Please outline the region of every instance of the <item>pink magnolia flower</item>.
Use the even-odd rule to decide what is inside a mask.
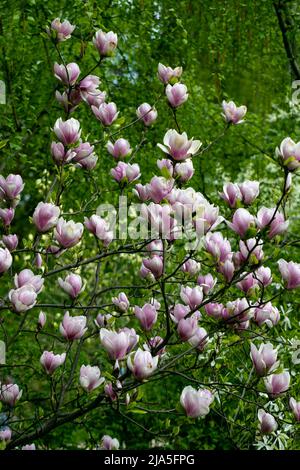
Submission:
[[[101,327],[100,334],[100,341],[105,350],[106,350],[111,358],[116,360],[123,359],[127,354],[128,349],[130,344],[130,340],[129,336],[126,332],[122,331],[118,332],[102,328]]]
[[[98,51],[101,57],[111,56],[115,50],[117,46],[118,42],[117,34],[111,31],[107,33],[101,30],[100,30],[95,33],[95,35],[93,39],[93,43]]]
[[[188,139],[187,135],[184,131],[181,135],[175,129],[169,129],[165,135],[163,140],[163,144],[157,144],[158,147],[165,153],[171,156],[174,160],[181,161],[191,157],[192,156],[197,153],[202,144],[199,140]]]
[[[278,427],[277,423],[275,419],[271,414],[267,413],[262,409],[258,409],[258,417],[260,425],[260,430],[262,434],[270,434],[275,431],[276,431]]]
[[[4,209],[0,208],[0,218],[2,219],[3,223],[5,226],[9,226],[14,218],[15,212],[13,208],[8,208]]]
[[[172,178],[174,172],[174,168],[171,160],[167,159],[160,159],[162,160],[157,160],[157,166],[160,170],[163,176],[168,179],[171,178]]]
[[[152,254],[153,255],[163,255],[163,244],[162,240],[158,239],[159,240],[154,240],[148,244],[146,246],[146,250]]]
[[[158,65],[158,77],[160,81],[164,84],[172,83],[177,82],[180,78],[182,74],[182,67],[171,68],[171,67],[163,65],[164,64],[160,63]]]
[[[99,107],[92,105],[91,108],[94,114],[99,121],[105,126],[109,126],[117,119],[119,112],[117,111],[117,107],[115,103],[113,102],[107,103],[103,102]]]
[[[181,163],[177,163],[174,168],[174,176],[182,183],[184,183],[188,181],[193,177],[194,173],[194,168],[193,163],[191,159],[188,159]]]
[[[211,292],[215,285],[217,281],[217,280],[213,278],[212,274],[209,273],[205,275],[200,275],[197,280],[197,284],[202,288],[204,295],[208,295]]]
[[[228,222],[228,226],[239,235],[243,238],[244,238],[249,229],[255,227],[255,219],[248,211],[248,210],[242,208],[238,208],[235,212],[232,219],[232,223]]]
[[[38,328],[41,329],[45,326],[47,318],[46,313],[42,311],[39,313],[38,322]]]
[[[78,142],[81,134],[80,125],[79,121],[73,118],[67,119],[69,120],[64,121],[60,118],[56,120],[53,130],[55,134],[61,143],[62,142],[66,146],[74,144]]]
[[[238,260],[235,256],[235,261],[238,261],[237,266],[238,264],[238,266],[244,262],[249,260],[252,264],[257,264],[263,259],[264,255],[262,247],[262,243],[258,243],[256,239],[252,238],[244,241],[242,240],[239,241],[240,252],[238,254]]]
[[[156,203],[160,203],[171,191],[173,187],[174,183],[174,179],[167,179],[163,177],[154,176],[151,180],[149,184],[147,186],[147,193],[149,197],[152,201]]]
[[[266,287],[272,283],[272,274],[270,269],[271,268],[262,266],[255,271],[255,276],[258,280],[259,284],[265,287]]]
[[[253,365],[258,376],[263,376],[269,373],[274,371],[279,365],[279,361],[277,361],[277,349],[273,349],[273,345],[270,343],[260,345],[259,350],[252,342],[250,346],[251,350],[250,355]]]
[[[64,281],[62,278],[58,278],[58,283],[61,288],[73,299],[74,299],[79,295],[82,290],[82,281],[81,276],[73,273],[70,274],[65,277]]]
[[[132,371],[133,375],[139,380],[147,379],[156,369],[158,364],[158,356],[153,357],[149,351],[144,351],[139,348],[134,355],[132,360],[131,356],[128,357],[127,364],[128,368]]]
[[[259,284],[257,280],[252,273],[250,273],[245,276],[246,273],[243,273],[244,278],[235,285],[245,293],[251,295],[259,286]]]
[[[71,317],[68,311],[64,315],[62,323],[60,325],[60,332],[64,338],[70,341],[76,340],[81,338],[87,330],[86,324],[88,319],[84,316],[77,316]]]
[[[105,380],[105,378],[101,377],[101,372],[99,368],[100,367],[87,365],[88,366],[82,365],[80,369],[80,384],[85,391],[90,392],[94,390],[100,386]]]
[[[141,217],[147,221],[151,229],[151,238],[174,239],[176,234],[175,235],[176,220],[171,216],[172,210],[170,206],[166,205],[156,204],[152,202],[148,205],[143,204],[141,208]]]
[[[72,220],[68,221],[60,217],[54,231],[54,237],[61,246],[65,248],[69,248],[74,246],[79,243],[83,233],[83,225],[80,223],[76,223]]]
[[[112,301],[119,311],[123,313],[127,312],[130,306],[129,300],[124,292],[122,292],[116,297],[112,298]]]
[[[59,64],[55,62],[54,67],[54,76],[64,84],[67,85],[74,85],[78,78],[80,74],[80,70],[78,65],[75,63],[70,63],[65,66],[64,64],[59,65]]]
[[[204,308],[207,315],[214,318],[218,320],[223,318],[223,314],[224,306],[221,304],[212,302],[205,305]]]
[[[300,402],[298,402],[293,398],[291,397],[289,401],[289,404],[294,416],[296,421],[299,422],[300,422]]]
[[[191,258],[189,258],[183,263],[181,267],[181,271],[188,275],[192,277],[196,275],[199,272],[200,268],[200,263]]]
[[[4,244],[9,250],[9,251],[13,251],[17,248],[18,244],[18,236],[15,234],[11,234],[9,235],[3,235],[2,240]]]
[[[74,30],[76,26],[72,25],[68,20],[63,20],[65,21],[61,22],[60,18],[57,18],[52,21],[51,25],[51,29],[56,32],[57,41],[62,42],[70,38],[72,33]]]
[[[109,140],[107,144],[107,149],[110,154],[117,160],[124,158],[132,153],[132,150],[129,143],[126,139],[120,138],[113,143]]]
[[[20,392],[18,384],[12,384],[14,383],[2,384],[0,381],[0,401],[11,406],[11,407],[15,405],[17,401],[21,398],[22,394],[22,389]]]
[[[171,107],[176,108],[183,104],[188,98],[187,87],[183,84],[179,83],[175,83],[174,85],[169,84],[167,85],[165,90],[166,96]]]
[[[243,106],[237,107],[235,103],[232,101],[227,102],[223,99],[222,106],[224,114],[223,115],[225,119],[228,123],[237,124],[244,122],[243,119],[247,111],[247,107]]]
[[[104,386],[104,391],[107,397],[109,397],[111,401],[112,401],[116,400],[118,396],[112,384],[113,383],[109,383]]]
[[[196,334],[198,326],[198,318],[199,318],[198,314],[193,314],[193,315],[187,318],[183,318],[179,320],[177,328],[177,331],[179,336],[182,341],[187,341]]]
[[[47,374],[52,375],[55,370],[65,362],[66,357],[66,353],[60,354],[54,354],[52,350],[51,352],[45,350],[41,356],[40,361],[41,364],[44,368],[47,373]]]
[[[89,143],[90,142],[85,142],[83,143],[81,142],[78,147],[72,149],[72,162],[80,164],[84,163],[85,160],[92,156],[94,156],[94,146]]]
[[[91,170],[95,168],[96,164],[97,164],[98,156],[93,153],[92,154],[85,158],[81,160],[77,164],[77,166],[87,170]],[[76,156],[75,159],[73,160],[76,160]]]
[[[136,317],[140,322],[142,328],[146,331],[150,331],[157,320],[157,317],[158,313],[154,305],[147,303],[141,308],[137,306],[134,307],[134,312]]]
[[[207,332],[204,328],[200,327],[198,327],[195,334],[191,337],[190,337],[188,341],[190,345],[196,347],[199,351],[203,351],[209,340]]]
[[[36,275],[29,269],[25,269],[19,272],[19,274],[15,274],[14,279],[15,286],[17,289],[22,287],[28,285],[32,286],[37,294],[41,292],[42,288],[43,288],[44,280],[41,275]]]
[[[147,259],[143,259],[142,264],[143,262],[143,267],[147,269],[153,275],[155,279],[159,279],[162,276],[163,272],[163,259],[161,256],[157,255],[153,255],[151,258]]]
[[[281,142],[280,147],[276,149],[276,153],[282,160],[284,166],[288,168],[289,171],[294,171],[298,169],[300,165],[300,142],[295,143],[289,136]]]
[[[15,205],[16,205],[19,199],[21,191],[22,193],[24,186],[24,184],[22,178],[20,175],[10,174],[5,179],[1,174],[0,177],[0,199],[4,199],[8,201],[15,201]]]
[[[270,375],[264,379],[264,381],[267,392],[271,397],[271,398],[275,398],[279,396],[285,392],[289,389],[290,381],[290,376],[289,372],[285,371],[285,372]]]
[[[13,260],[9,250],[6,248],[0,248],[0,274],[5,272],[11,267],[12,263]]]
[[[133,188],[133,193],[143,202],[149,200],[148,187],[148,185],[143,185],[139,183],[140,184],[136,184],[134,190]]]
[[[280,316],[278,309],[271,304],[271,302],[268,302],[268,303],[261,307],[257,307],[254,312],[254,321],[260,326],[264,324],[265,324],[270,328],[274,326],[279,322]]]
[[[50,203],[39,202],[34,211],[33,216],[33,221],[38,231],[43,233],[48,231],[56,226],[60,213],[60,208]]]
[[[214,399],[213,395],[209,390],[205,389],[201,389],[197,390],[190,386],[186,386],[181,393],[180,402],[186,413],[188,417],[195,418],[202,417],[208,414],[210,410],[209,408]]]
[[[286,288],[287,289],[294,289],[300,286],[300,264],[292,261],[288,262],[282,259],[281,258],[278,262],[279,269]]]
[[[190,307],[182,304],[176,304],[172,310],[172,312],[170,315],[171,318],[174,323],[178,324],[180,320],[186,317],[190,311]]]
[[[55,96],[55,97],[59,104],[63,107],[67,114],[68,113],[72,113],[80,103],[82,100],[81,94],[79,89],[78,88],[74,88],[69,92],[63,91],[65,92],[61,93],[57,90],[56,89]]]
[[[285,232],[287,229],[290,221],[286,221],[283,214],[274,208],[270,209],[263,206],[257,213],[257,225],[261,230],[269,226],[268,236],[270,239]]]
[[[97,90],[100,84],[100,79],[98,76],[92,75],[86,75],[79,83],[79,87],[81,94],[83,98],[87,95],[85,94],[93,93]]]
[[[242,183],[239,184],[239,189],[241,193],[242,198],[242,202],[247,205],[249,205],[258,197],[259,193],[259,187],[260,183],[256,181],[251,181],[247,180]]]
[[[223,186],[223,192],[219,193],[220,197],[224,200],[229,207],[234,208],[236,207],[238,202],[242,200],[242,195],[238,184],[236,184],[229,182],[230,183],[225,183]]]
[[[218,267],[218,271],[223,274],[224,277],[227,282],[230,282],[232,279],[235,271],[235,267],[233,262],[232,259],[228,258],[223,262],[220,263]]]
[[[124,327],[119,330],[119,334],[120,332],[124,332],[128,339],[129,344],[127,349],[127,353],[128,355],[137,344],[139,340],[139,334],[138,336],[134,328],[130,328]]]
[[[181,286],[180,296],[183,302],[187,305],[192,309],[193,309],[201,305],[203,298],[203,289],[199,286],[192,288],[188,286],[184,287],[185,286]]]
[[[205,236],[204,243],[204,247],[206,251],[210,254],[219,262],[225,262],[232,254],[230,242],[225,238],[223,236],[220,232],[210,232]]]
[[[26,284],[19,288],[11,290],[8,295],[9,299],[12,304],[13,309],[17,312],[21,313],[30,309],[36,304],[37,298],[37,294],[35,289],[31,284]]]
[[[10,441],[12,436],[12,432],[10,428],[8,427],[3,427],[5,428],[1,428],[0,433],[0,441],[8,442]]]
[[[114,439],[109,436],[109,435],[105,435],[102,437],[100,449],[103,450],[118,450],[120,445],[118,439],[114,438]]]
[[[145,126],[149,126],[155,122],[157,118],[157,112],[154,106],[151,106],[151,105],[147,103],[143,103],[137,108],[136,113],[137,117],[141,120],[142,120]]]
[[[114,169],[111,170],[111,174],[114,179],[119,183],[130,183],[134,181],[139,178],[141,174],[140,172],[140,168],[138,164],[131,164],[120,161],[119,161],[117,165]]]
[[[110,230],[110,227],[108,223],[104,219],[99,216],[95,214],[88,218],[85,217],[84,222],[85,227],[95,236],[100,240],[101,240],[106,248],[112,241],[114,236],[113,231]]]

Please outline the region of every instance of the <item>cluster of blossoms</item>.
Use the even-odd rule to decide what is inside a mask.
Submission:
[[[75,375],[85,397],[100,387],[104,391],[96,395],[111,405],[125,396],[126,407],[135,398],[130,389],[151,381],[172,363],[172,347],[181,345],[184,352],[179,356],[191,353],[204,357],[215,337],[216,332],[242,335],[252,329],[267,332],[281,321],[279,310],[266,295],[271,289],[274,274],[266,264],[268,260],[265,254],[267,244],[274,244],[286,233],[289,223],[280,207],[282,200],[287,198],[291,184],[291,175],[300,165],[300,146],[287,137],[276,152],[284,169],[285,180],[281,200],[273,207],[253,208],[260,195],[259,181],[227,182],[219,194],[229,215],[221,216],[219,207],[191,187],[185,187],[195,174],[194,163],[204,150],[200,140],[190,138],[177,127],[176,109],[188,100],[187,86],[180,82],[183,68],[158,65],[158,78],[163,85],[168,105],[172,108],[177,129],[169,129],[157,146],[164,156],[156,162],[161,176],[154,175],[146,184],[129,185],[142,177],[139,164],[131,162],[140,148],[133,149],[129,141],[121,137],[115,140],[108,130],[118,119],[119,112],[115,103],[106,101],[106,93],[100,90],[100,78],[89,74],[81,78],[79,66],[74,62],[67,64],[54,64],[54,76],[66,87],[62,94],[57,92],[56,97],[66,111],[67,119],[58,118],[52,129],[58,141],[51,144],[52,159],[62,172],[64,164],[72,164],[85,169],[93,169],[97,161],[93,145],[81,140],[82,129],[78,120],[69,117],[83,101],[103,127],[107,151],[117,163],[110,174],[122,191],[127,188],[141,203],[141,217],[152,230],[138,254],[140,287],[150,295],[141,295],[141,305],[136,305],[135,296],[126,295],[121,286],[117,295],[111,298],[111,303],[97,308],[99,273],[97,268],[95,287],[88,305],[82,305],[81,300],[89,289],[89,278],[72,270],[109,256],[108,246],[114,241],[114,232],[107,221],[95,213],[80,222],[64,219],[59,197],[54,202],[39,202],[31,216],[36,232],[33,247],[36,268],[41,268],[51,254],[55,261],[82,241],[85,229],[94,237],[99,253],[93,258],[83,259],[79,257],[76,262],[64,265],[40,275],[27,268],[14,275],[14,288],[9,291],[6,308],[26,318],[26,312],[38,305],[38,297],[47,283],[47,276],[67,270],[66,276],[56,278],[60,295],[68,294],[70,305],[63,304],[64,314],[60,324],[51,324],[42,310],[38,317],[36,336],[49,326],[56,328],[54,336],[59,332],[63,350],[59,353],[42,349],[40,366],[52,385],[56,375],[63,384],[58,410]],[[256,344],[254,339],[249,345],[251,364],[258,380],[262,380],[262,395],[275,401],[290,389],[291,376],[278,359],[278,349],[269,342]],[[0,175],[0,214],[4,228],[0,251],[0,274],[14,268],[12,254],[18,246],[18,236],[9,231],[24,185],[20,175],[10,175],[6,178]],[[196,387],[187,384],[177,398],[188,418],[205,417],[216,404],[216,385]],[[94,336],[99,336],[101,348],[106,353],[110,370],[102,377],[99,365],[80,364],[80,348],[86,341],[91,342]],[[280,258],[278,266],[284,289],[291,290],[300,286],[300,264]],[[114,54],[118,43],[117,35],[111,31],[106,33],[100,30],[94,36],[93,43],[99,54],[99,63]],[[56,18],[46,31],[56,45],[70,38],[75,26]],[[10,379],[0,385],[0,401],[10,409],[22,398],[22,390]],[[223,101],[222,108],[227,127],[242,123],[247,111],[246,107]],[[261,434],[271,434],[279,428],[274,416],[266,411],[264,405],[259,405],[257,417]],[[157,112],[154,106],[144,103],[137,107],[135,122],[142,122],[146,128],[156,122]],[[174,256],[175,246],[183,240],[194,244],[180,261]],[[109,450],[119,449],[119,441],[104,434],[99,448]],[[289,403],[294,419],[300,423],[300,402],[291,396]],[[6,425],[0,429],[0,440],[8,442],[14,437],[12,430]],[[77,342],[78,347],[74,362],[69,357],[71,346]],[[63,377],[71,362],[71,381],[65,383]],[[69,314],[74,308],[83,309],[83,315]],[[89,310],[97,310],[97,317],[92,320]],[[33,450],[36,444],[28,444],[22,449]],[[75,374],[77,364],[80,370]]]

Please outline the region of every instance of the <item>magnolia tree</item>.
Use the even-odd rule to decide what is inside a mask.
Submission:
[[[2,449],[43,449],[48,435],[84,417],[88,427],[90,415],[96,410],[110,409],[116,421],[119,416],[153,436],[144,423],[149,413],[161,420],[165,438],[162,445],[170,448],[182,425],[197,430],[209,419],[226,423],[229,434],[237,433],[240,448],[285,448],[294,439],[300,419],[300,390],[295,387],[297,354],[291,354],[292,344],[280,328],[283,296],[300,286],[300,266],[291,259],[287,233],[289,222],[285,208],[292,184],[292,175],[300,165],[300,145],[286,137],[275,152],[281,195],[266,207],[259,203],[260,185],[259,181],[226,182],[219,194],[220,208],[189,185],[197,159],[205,158],[207,150],[234,126],[242,123],[247,111],[246,107],[223,101],[224,131],[206,147],[183,132],[178,122],[177,109],[188,100],[188,88],[181,82],[182,68],[157,65],[162,94],[151,103],[137,103],[136,117],[121,126],[117,106],[100,88],[100,78],[92,73],[115,53],[118,41],[116,33],[96,31],[91,45],[100,53],[97,65],[84,76],[76,63],[64,61],[64,41],[70,40],[75,27],[66,20],[55,19],[45,31],[57,52],[59,62],[54,64],[54,74],[61,88],[55,95],[63,109],[49,133],[49,148],[57,171],[47,193],[30,214],[33,238],[26,240],[12,228],[24,186],[21,174],[0,175],[1,216],[3,229],[0,253],[0,270],[6,294],[1,300],[1,332],[6,357],[0,367],[0,438]],[[93,197],[94,208],[71,213],[63,210],[68,191],[68,175],[72,172],[101,172],[96,152],[111,160],[111,174],[107,176],[109,189],[118,191],[118,203],[113,205]],[[143,184],[138,161],[146,133],[149,140],[158,115],[155,106],[159,99],[171,108],[175,129],[169,129],[157,144],[157,174]],[[79,106],[89,106],[91,119],[97,119],[103,131],[102,140],[87,142],[75,113]],[[110,435],[104,427],[101,433],[87,448],[115,449],[126,446],[126,434]],[[156,390],[158,382],[165,387],[176,379],[179,386],[168,401],[158,395],[152,403],[142,390]],[[143,128],[141,142],[134,147],[121,134],[137,124]],[[108,262],[121,272],[130,262],[134,268],[132,276],[124,276],[120,285],[113,278]],[[282,248],[290,255],[281,259]],[[64,447],[58,440],[56,448]]]

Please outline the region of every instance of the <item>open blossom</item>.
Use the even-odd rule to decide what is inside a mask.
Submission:
[[[265,324],[270,328],[274,326],[278,323],[280,319],[280,315],[278,309],[271,304],[271,302],[267,302],[264,306],[261,307],[257,307],[254,312],[254,321],[260,326],[264,324]]]
[[[117,111],[117,107],[115,103],[113,102],[107,103],[103,102],[99,107],[92,105],[91,108],[94,114],[99,121],[105,126],[109,126],[117,119],[119,112]]]
[[[116,360],[123,359],[127,354],[129,346],[129,336],[126,332],[122,331],[118,332],[111,330],[106,329],[101,327],[100,334],[100,341],[105,350],[107,351],[111,358]]]
[[[107,149],[110,154],[117,160],[124,158],[132,153],[132,150],[129,143],[126,139],[120,138],[113,143],[109,140],[107,144]]]
[[[286,260],[282,259],[281,258],[278,262],[279,269],[286,288],[287,289],[294,289],[300,286],[300,264],[292,261],[287,262]]]
[[[66,357],[66,353],[58,354],[55,355],[52,351],[44,351],[40,359],[40,363],[44,368],[47,373],[47,374],[52,375],[55,370],[65,362]]]
[[[115,50],[117,46],[118,42],[117,34],[111,31],[107,33],[101,30],[100,30],[95,33],[93,40],[94,47],[95,46],[96,47],[100,55],[100,56],[104,57],[107,56],[111,56]]]
[[[94,155],[94,146],[92,145],[88,142],[79,142],[81,143],[77,146],[79,147],[72,148],[72,162],[80,164],[93,155]]]
[[[5,226],[9,226],[14,218],[15,212],[13,208],[8,208],[4,209],[0,208],[0,217],[3,222],[3,223]]]
[[[75,246],[80,240],[82,236],[83,232],[83,225],[80,223],[76,223],[72,220],[68,221],[60,217],[54,231],[54,237],[63,248],[69,248]]]
[[[153,326],[156,322],[158,313],[154,305],[147,303],[141,308],[137,306],[134,307],[134,311],[136,318],[138,318],[142,328],[146,331],[147,331],[151,330]]]
[[[268,227],[268,238],[272,238],[277,235],[284,233],[287,229],[290,221],[285,221],[284,215],[280,212],[275,209],[277,208],[270,208],[262,207],[257,214],[257,225],[261,230]]]
[[[60,325],[60,332],[65,339],[71,341],[79,339],[84,335],[87,330],[86,324],[88,319],[84,316],[75,316],[71,317],[68,311],[64,315],[62,323]]]
[[[106,247],[112,242],[113,238],[113,231],[110,230],[110,227],[108,222],[99,216],[95,214],[88,218],[85,217],[84,222],[85,227],[94,235],[100,240],[101,240]]]
[[[186,413],[188,417],[195,418],[202,417],[208,414],[210,410],[209,408],[214,399],[213,394],[209,390],[205,389],[201,389],[197,390],[190,386],[186,386],[181,393],[180,402]]]
[[[70,38],[72,33],[74,30],[76,26],[72,25],[68,20],[63,20],[65,21],[61,22],[60,18],[55,18],[51,23],[51,29],[56,32],[57,41],[62,42]]]
[[[23,191],[24,185],[22,178],[20,175],[10,174],[5,179],[1,174],[0,177],[0,199],[4,199],[8,201],[14,201],[17,203],[19,199],[20,193]]]
[[[81,160],[77,164],[77,166],[87,170],[91,170],[95,168],[96,165],[98,160],[98,156],[96,154],[92,153],[87,157]],[[75,156],[74,161],[76,161],[76,157]]]
[[[260,345],[259,349],[252,343],[250,344],[251,350],[250,355],[253,365],[258,376],[263,376],[275,370],[279,364],[279,360],[277,363],[277,350],[273,349],[273,345],[270,343]]]
[[[172,179],[167,179],[163,177],[154,176],[151,180],[149,184],[147,184],[147,193],[149,197],[152,201],[156,203],[160,203],[171,191],[174,185],[174,180]]]
[[[154,106],[151,106],[151,105],[147,103],[143,103],[137,108],[136,113],[138,118],[142,120],[145,126],[149,126],[155,122],[157,118],[157,112]]]
[[[77,143],[79,139],[81,134],[80,125],[79,121],[73,118],[64,121],[60,118],[56,120],[53,130],[60,142],[67,146]]]
[[[120,161],[119,161],[116,167],[111,170],[111,174],[112,176],[117,182],[122,183],[126,182],[130,183],[134,181],[140,177],[140,168],[138,164],[131,164]]]
[[[171,67],[163,65],[164,64],[160,63],[158,65],[158,77],[161,82],[165,84],[172,83],[176,82],[181,77],[182,73],[182,67],[171,68]]]
[[[275,419],[271,414],[267,413],[262,409],[258,409],[258,417],[260,425],[260,430],[262,434],[270,434],[275,431],[276,431],[278,427],[277,423]]]
[[[235,124],[239,124],[243,122],[243,118],[245,115],[247,111],[247,107],[243,106],[237,107],[235,103],[232,101],[227,102],[223,99],[222,106],[225,120],[229,123]]]
[[[255,227],[255,219],[246,209],[240,208],[235,211],[235,212],[232,219],[232,223],[228,222],[228,226],[243,238],[246,234],[250,228]]]
[[[82,290],[82,281],[81,276],[73,273],[70,274],[65,277],[64,281],[62,278],[58,278],[58,283],[61,288],[73,299],[74,299],[79,295]]]
[[[163,144],[156,144],[162,151],[171,156],[174,160],[181,161],[191,157],[192,155],[196,154],[202,144],[199,140],[188,139],[187,135],[184,131],[181,135],[175,129],[169,129],[165,135],[163,140]]]
[[[288,170],[293,171],[298,169],[300,165],[300,142],[295,143],[289,136],[281,142],[280,147],[276,149],[276,154],[281,157],[284,166],[288,168]]]
[[[199,286],[192,288],[188,286],[184,287],[185,286],[181,286],[180,296],[183,302],[187,305],[192,309],[196,308],[197,307],[202,303],[203,297],[203,289]]]
[[[11,267],[12,263],[13,260],[9,250],[6,248],[0,248],[0,274],[5,272]]]
[[[238,202],[242,200],[242,195],[238,184],[233,183],[229,182],[230,183],[225,183],[223,186],[223,192],[218,194],[220,195],[220,196],[226,203],[230,208],[234,208],[236,207]]]
[[[117,307],[120,312],[125,313],[129,308],[130,304],[128,299],[125,293],[123,292],[122,292],[116,297],[112,298],[112,300],[113,304]]]
[[[0,428],[0,442],[3,441],[8,442],[10,441],[12,436],[12,432],[10,428],[8,427],[3,427],[5,428]]]
[[[63,64],[59,65],[59,64],[55,62],[54,67],[54,73],[55,77],[66,85],[74,85],[78,78],[80,74],[80,70],[78,65],[75,63],[70,63],[66,65]]]
[[[43,233],[48,231],[56,226],[60,213],[59,207],[53,204],[49,203],[39,202],[34,211],[33,216],[33,221],[38,231]]]
[[[208,273],[209,274],[198,276],[197,283],[202,289],[204,294],[204,295],[208,295],[214,287],[217,281],[217,280],[213,278],[212,274]]]
[[[16,288],[20,288],[26,285],[31,285],[34,289],[37,294],[41,292],[42,288],[43,288],[44,280],[41,275],[36,275],[29,269],[23,269],[19,274],[15,274],[14,280],[15,286]]]
[[[272,398],[276,398],[289,389],[290,381],[290,376],[289,372],[285,371],[285,372],[270,375],[264,379],[264,381],[267,392],[271,397]]]
[[[17,248],[18,244],[18,236],[15,234],[10,234],[8,235],[4,235],[3,234],[2,241],[6,247],[10,252],[15,250]]]
[[[298,422],[300,422],[300,402],[298,402],[293,398],[291,397],[289,401],[289,404],[294,416],[295,420]]]
[[[0,382],[0,401],[11,406],[14,406],[19,399],[21,398],[22,394],[22,390],[20,391],[18,385],[12,383],[4,384]]]
[[[114,438],[114,439],[112,438],[108,435],[104,435],[101,440],[101,444],[100,449],[103,450],[118,450],[120,445],[118,439]]]
[[[14,310],[20,313],[28,310],[32,308],[36,304],[37,298],[37,294],[33,286],[29,284],[25,284],[25,285],[19,288],[11,290],[8,295],[9,299],[12,304]]]
[[[100,367],[87,365],[88,366],[82,365],[80,369],[80,377],[79,381],[82,388],[88,392],[90,392],[94,390],[102,384],[105,380],[101,375],[101,372],[99,368]]]
[[[128,357],[127,364],[128,368],[132,371],[133,375],[139,380],[147,379],[156,369],[158,364],[158,356],[153,357],[149,351],[144,351],[139,348],[134,355],[133,358],[130,356]]]
[[[178,107],[185,102],[188,98],[187,88],[184,84],[178,83],[173,84],[175,85],[168,84],[166,87],[165,91],[169,104],[174,108]]]

